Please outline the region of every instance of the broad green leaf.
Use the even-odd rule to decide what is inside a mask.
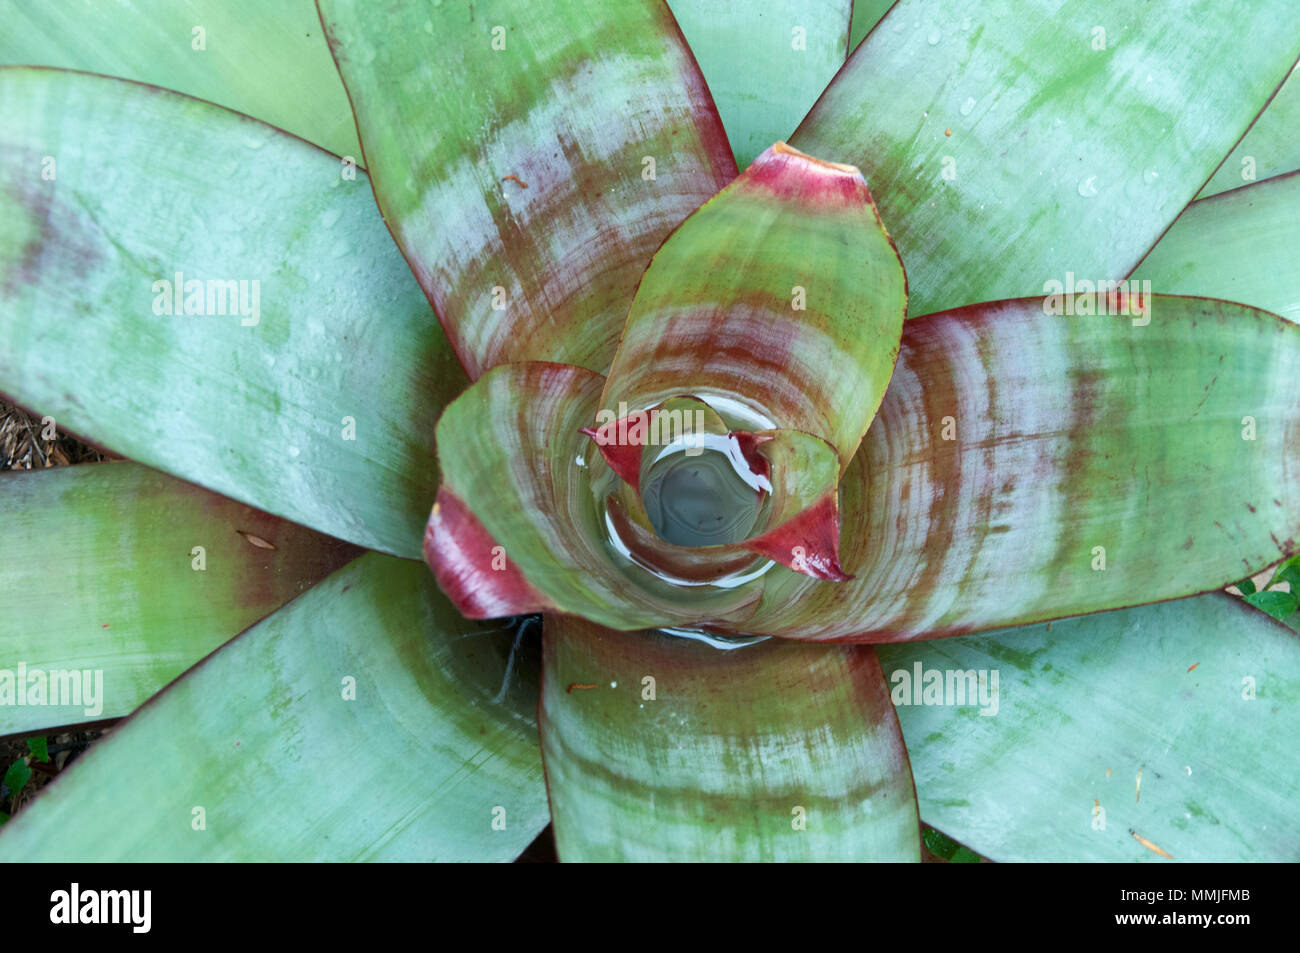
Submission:
[[[1210,595],[963,638],[879,647],[880,659],[896,698],[924,820],[996,861],[1165,861],[1140,838],[1180,861],[1294,861],[1300,853],[1293,798],[1300,785],[1300,764],[1286,748],[1300,732],[1300,646],[1295,634],[1229,596]],[[977,685],[983,671],[989,705],[957,692]]]
[[[834,446],[845,468],[868,427],[892,374],[907,303],[906,279],[896,251],[879,218],[869,190],[856,168],[821,161],[777,143],[761,155],[743,174],[682,224],[655,254],[637,290],[602,399],[602,408],[646,409],[682,393],[742,407],[753,419],[819,436]]]
[[[736,174],[735,163],[702,78],[665,4],[635,0],[535,0],[524,8],[514,0],[451,2],[321,0],[322,20],[353,105],[378,204],[472,378],[503,362],[546,360],[581,365],[603,373],[609,366],[637,282],[653,252],[674,227]]]
[[[9,796],[15,797],[23,790],[30,778],[32,773],[25,758],[20,758],[10,765],[3,776],[3,784],[8,790]]]
[[[287,519],[368,547],[405,555],[419,554],[420,529],[438,483],[431,436],[439,408],[466,383],[432,313],[392,243],[364,177],[307,143],[208,103],[124,81],[62,71],[0,68],[0,221],[0,389],[63,427],[135,459]]]
[[[0,860],[511,860],[547,823],[547,805],[536,735],[536,687],[527,664],[509,659],[511,633],[464,621],[437,591],[422,564],[369,553],[208,657],[81,758],[58,783],[8,824],[0,838]]]
[[[1295,135],[1300,123],[1300,65],[1292,72],[1240,143],[1197,197],[1201,199],[1272,177],[1300,170],[1300,136]]]
[[[956,842],[942,833],[927,826],[923,831],[923,842],[929,851],[945,859],[950,859],[960,847]]]
[[[438,423],[437,436],[443,480],[425,533],[425,556],[441,586],[463,614],[479,619],[541,611],[569,612],[622,629],[745,618],[757,597],[751,588],[683,590],[622,557],[612,543],[605,521],[600,485],[613,489],[619,482],[583,429],[594,423],[604,378],[583,368],[536,362],[502,365],[489,371],[448,407]]]
[[[45,763],[50,762],[47,738],[43,736],[39,736],[26,739],[26,744],[31,755],[39,761]]]
[[[1300,328],[1265,312],[1216,300],[1156,296],[1135,316],[1091,313],[1112,307],[1106,297],[1009,300],[916,319],[906,324],[899,362],[879,413],[840,487],[841,563],[856,579],[838,584],[817,583],[778,567],[765,576],[762,604],[744,624],[745,631],[806,639],[892,641],[956,634],[1162,600],[1224,587],[1300,549],[1300,472],[1292,463],[1300,432],[1295,393],[1300,371]]]
[[[0,736],[129,714],[191,665],[358,554],[353,547],[131,462],[120,462],[0,474],[0,506],[4,527],[0,582],[0,682]],[[23,688],[24,705],[6,696],[5,673],[15,680],[7,690],[17,693],[20,665],[28,679],[40,672],[41,702],[31,700],[31,686]]]
[[[1218,167],[1300,57],[1300,7],[1291,0],[1264,0],[1244,6],[1231,0],[1164,0],[1135,7],[1129,0],[1065,3],[1061,0],[996,0],[975,6],[940,0],[900,0],[852,56],[795,134],[792,145],[820,157],[861,167],[908,268],[913,316],[990,300],[1038,293],[1068,270],[1089,280],[1115,279],[1129,272]]]
[[[852,15],[848,50],[851,54],[866,36],[885,15],[894,4],[896,0],[853,0],[852,7]]]
[[[1277,567],[1268,586],[1273,586],[1285,583],[1290,585],[1291,592],[1300,594],[1300,553],[1284,561]]]
[[[655,632],[613,632],[582,620],[553,616],[545,622],[541,732],[557,851],[565,861],[662,861],[919,860],[920,834],[907,756],[878,661],[870,647],[810,646],[771,640],[726,651],[699,642]]]
[[[926,826],[923,831],[923,841],[926,847],[930,852],[943,859],[953,863],[980,863],[980,857],[972,851],[954,841],[946,835],[939,831]]]
[[[713,96],[739,167],[743,169],[774,141],[787,139],[846,59],[853,0],[667,0]]]
[[[1276,590],[1268,590],[1244,596],[1244,601],[1250,605],[1266,613],[1276,620],[1284,621],[1297,611],[1297,598],[1293,593]]]
[[[1212,296],[1240,302],[1274,312],[1294,322],[1300,322],[1300,266],[1296,250],[1300,245],[1300,173],[1291,173],[1197,201],[1188,207],[1137,268],[1132,278],[1150,281],[1155,292]]]
[[[256,117],[357,162],[360,154],[351,108],[329,52],[313,0],[111,0],[62,0],[38,4],[25,0],[0,0],[0,65],[34,65],[83,70],[125,78],[185,93]]]

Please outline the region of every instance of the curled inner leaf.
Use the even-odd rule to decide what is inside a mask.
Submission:
[[[603,407],[649,408],[682,394],[693,394],[717,410],[736,409],[768,423],[742,425],[734,429],[792,428],[827,440],[846,467],[877,410],[895,365],[906,306],[906,281],[900,259],[881,222],[865,180],[856,168],[810,156],[779,143],[766,150],[745,172],[688,218],[655,254],[638,287],[602,399]]]

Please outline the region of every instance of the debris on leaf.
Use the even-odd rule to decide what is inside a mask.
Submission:
[[[1170,854],[1149,840],[1136,833],[1132,828],[1128,831],[1132,837],[1149,850],[1159,855],[1168,859],[1174,859]]]
[[[276,546],[268,541],[254,534],[240,530],[236,531],[251,544],[259,548],[270,550],[277,550]]]

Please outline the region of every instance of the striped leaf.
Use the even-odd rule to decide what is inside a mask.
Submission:
[[[822,162],[779,143],[766,151],[735,181],[689,218],[654,255],[638,288],[602,399],[602,407],[649,408],[679,394],[693,394],[720,409],[739,405],[750,419],[819,436],[836,448],[843,468],[853,455],[886,389],[895,360],[906,304],[906,280],[894,246],[881,223],[869,190],[856,168]]]
[[[1300,327],[1245,306],[1211,300],[1156,296],[1139,315],[1044,314],[1048,306],[1080,311],[1098,301],[1029,299],[978,306],[907,322],[897,369],[875,422],[841,485],[842,564],[856,579],[840,584],[817,583],[779,568],[766,575],[762,605],[745,623],[745,630],[802,639],[908,640],[1033,622],[1195,594],[1230,584],[1297,550],[1300,528],[1300,473],[1292,464],[1300,432],[1294,385],[1300,373]]]
[[[773,640],[724,652],[696,641],[650,632],[611,632],[585,621],[556,616],[546,619],[540,725],[557,849],[563,861],[919,861],[919,828],[907,756],[880,666],[871,647],[807,646]]]
[[[523,9],[513,0],[372,3],[367,0],[321,0],[322,19],[358,119],[358,128],[379,205],[472,379],[501,362],[545,360],[578,364],[603,373],[608,367],[637,282],[653,251],[676,225],[737,173],[704,82],[665,4],[615,0],[595,5],[577,0],[540,0]]]

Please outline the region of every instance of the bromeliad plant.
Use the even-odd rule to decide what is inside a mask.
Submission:
[[[1268,615],[1215,591],[1294,552],[1300,516],[1297,395],[1300,295],[1295,83],[1280,87],[1300,55],[1300,12],[1290,0],[1067,4],[1054,0],[805,2],[408,0],[300,2],[188,4],[4,4],[0,78],[0,389],[52,420],[136,461],[6,475],[0,687],[5,734],[137,712],[3,830],[0,857],[512,859],[551,820],[562,859],[918,859],[919,817],[993,859],[1296,859],[1296,762],[1274,752],[1300,729],[1300,645]],[[524,635],[543,613],[540,677]]]

